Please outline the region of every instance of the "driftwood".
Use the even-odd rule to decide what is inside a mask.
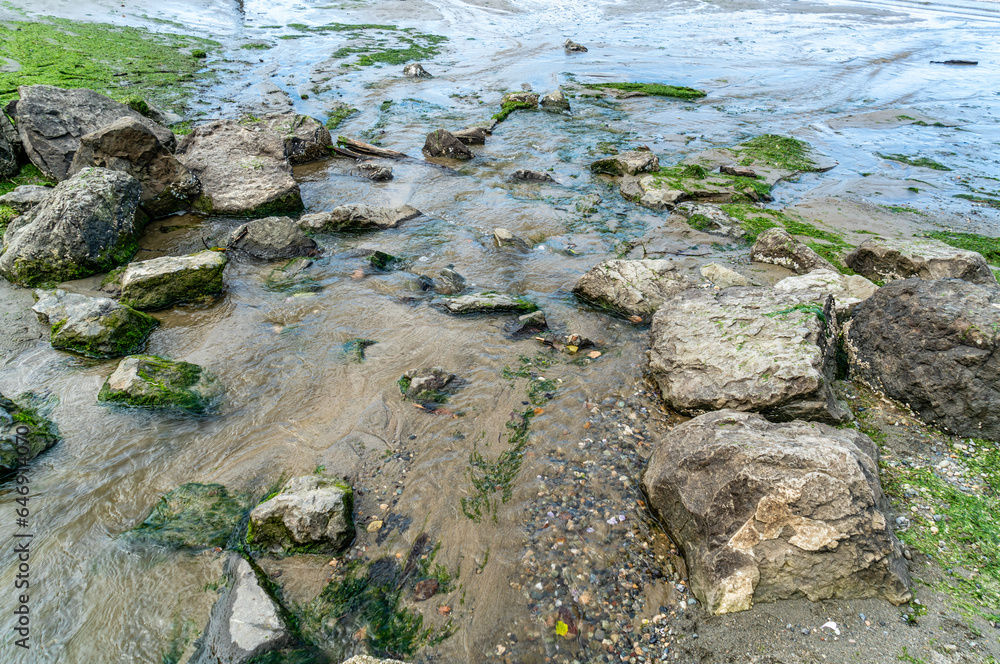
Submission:
[[[931,64],[960,65],[973,66],[978,65],[978,61],[964,60],[947,60],[945,61],[930,61]]]
[[[338,146],[363,155],[370,156],[394,159],[407,159],[411,157],[403,153],[376,146],[342,136],[338,136],[337,142]]]
[[[369,158],[368,156],[352,151],[348,149],[337,146],[331,146],[331,150],[340,155],[355,159],[361,161]]]

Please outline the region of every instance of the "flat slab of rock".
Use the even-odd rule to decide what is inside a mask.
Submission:
[[[0,273],[11,282],[26,286],[32,286],[80,278],[108,271],[127,261],[138,248],[138,235],[142,229],[136,218],[141,192],[141,184],[127,173],[98,168],[89,168],[58,184],[42,202],[12,220],[3,238],[4,251],[0,259]]]
[[[176,146],[176,139],[171,131],[147,118],[127,106],[88,89],[65,89],[44,85],[18,87],[19,100],[16,106],[18,131],[28,157],[45,175],[61,181],[69,177],[71,164],[83,136],[125,117],[131,118],[145,125],[169,151]]]
[[[393,173],[391,167],[374,163],[366,162],[358,165],[350,171],[350,174],[377,182],[381,182],[388,181],[393,179]]]
[[[143,187],[139,205],[153,218],[163,217],[175,212],[188,209],[201,191],[201,185],[198,179],[174,157],[172,152],[147,125],[132,117],[123,117],[80,138],[80,142],[68,172],[72,175],[87,167],[95,166],[128,173],[137,179]]]
[[[221,252],[207,250],[184,256],[168,256],[129,264],[120,276],[121,302],[135,309],[144,310],[162,309],[179,303],[201,300],[208,296],[220,293],[223,289],[223,271],[227,263],[227,257]]]
[[[279,607],[261,585],[253,569],[242,557],[235,553],[229,553],[224,568],[227,581],[211,611],[208,623],[203,634],[196,643],[195,651],[189,660],[189,664],[247,664],[257,658],[292,643],[293,637],[281,618]]]
[[[98,396],[98,401],[132,407],[162,409],[175,409],[200,414],[212,408],[223,392],[223,385],[212,373],[195,364],[149,355],[132,355],[122,359],[117,368],[105,382]]]
[[[328,212],[315,213],[303,215],[299,220],[300,227],[308,232],[317,233],[350,230],[383,229],[396,228],[403,222],[421,216],[422,212],[410,206],[389,207],[360,204],[349,204],[339,206]]]
[[[285,139],[278,134],[245,127],[232,120],[221,120],[195,127],[191,134],[184,137],[178,146],[174,156],[202,182],[202,192],[195,204],[196,209],[204,213],[249,216],[265,216],[279,212],[297,212],[303,208],[299,187],[293,178],[291,166],[286,156]]]
[[[230,495],[223,485],[215,484],[185,483],[163,495],[143,522],[128,532],[128,539],[135,542],[151,543],[160,546],[173,548],[198,549],[225,547],[234,530],[238,527],[245,510],[241,503]]]
[[[892,281],[856,307],[846,335],[846,344],[852,374],[882,393],[906,404],[925,421],[962,436],[1000,440],[1000,290],[957,279],[932,280],[914,279]]]
[[[5,205],[10,207],[20,214],[25,212],[40,203],[54,191],[53,187],[48,187],[40,185],[20,185],[10,192],[0,197],[0,205]]]
[[[240,120],[239,124],[248,130],[278,137],[283,143],[285,156],[291,164],[302,164],[331,157],[330,147],[333,143],[331,134],[321,122],[309,116],[293,113],[269,113],[260,118],[248,116]]]
[[[787,268],[801,275],[816,270],[838,271],[831,263],[783,229],[775,228],[769,228],[758,236],[751,250],[750,259],[755,262],[777,265]]]
[[[60,441],[58,430],[50,420],[40,414],[37,409],[26,403],[22,397],[18,399],[19,403],[11,400],[0,394],[0,472],[12,471],[34,458]]]
[[[828,295],[833,295],[838,321],[846,321],[859,303],[872,296],[879,289],[874,283],[859,275],[844,275],[837,271],[825,269],[817,269],[803,275],[790,277],[781,280],[773,286],[776,290],[793,294],[822,306]]]
[[[32,308],[43,322],[51,326],[50,342],[54,348],[74,351],[88,357],[101,358],[120,357],[141,351],[149,334],[159,323],[155,318],[108,298],[87,296],[56,289],[49,291],[36,290],[35,294],[37,301]]]
[[[997,280],[982,255],[976,252],[959,249],[932,238],[873,238],[863,243],[845,257],[845,263],[859,274],[875,281],[888,281],[913,277],[930,280],[951,278],[962,279],[973,283],[997,286]]]
[[[318,246],[315,241],[305,233],[297,222],[287,217],[268,217],[250,222],[239,227],[232,233],[229,243],[229,249],[240,252],[261,260],[270,260],[313,255],[318,252]]]
[[[669,201],[665,200],[663,209],[672,206],[673,216],[680,216],[692,228],[710,234],[740,239],[745,237],[746,233],[739,221],[728,214],[717,205],[705,203],[686,202],[674,203],[680,196]],[[654,196],[669,193],[661,191],[654,191],[647,195]],[[647,205],[647,201],[641,204],[659,209],[652,205]]]
[[[878,479],[878,448],[861,432],[802,421],[775,424],[756,414],[725,410],[700,416],[673,429],[656,446],[641,480],[651,506],[674,541],[682,545],[693,592],[709,612],[719,614],[749,609],[753,604],[805,596],[812,601],[834,598],[881,597],[897,605],[912,599],[902,547],[890,528],[889,506]]]
[[[664,302],[653,319],[648,369],[660,389],[664,402],[676,411],[692,416],[725,408],[758,412],[775,421],[802,419],[839,423],[851,420],[850,410],[835,398],[831,387],[835,374],[835,355],[838,331],[832,298],[821,307],[769,288],[735,287],[719,291],[692,288]]]
[[[335,553],[351,543],[354,538],[353,507],[353,489],[342,482],[311,475],[292,479],[279,494],[260,504],[251,512],[247,540],[251,547],[274,553]]]
[[[523,314],[532,312],[538,309],[537,305],[527,298],[505,294],[484,292],[452,297],[437,298],[434,302],[440,305],[448,312],[454,314],[490,314],[513,313]]]
[[[443,129],[439,129],[428,133],[422,152],[427,156],[434,158],[447,158],[463,160],[473,159],[475,155],[464,143],[451,133]]]
[[[628,317],[637,317],[643,322],[649,322],[654,314],[667,299],[695,285],[694,281],[684,275],[673,261],[663,259],[647,260],[612,260],[601,263],[582,276],[574,287],[573,292],[586,301]]]
[[[652,172],[659,170],[659,159],[654,153],[647,151],[631,151],[598,160],[591,164],[591,171],[597,173],[618,176]]]

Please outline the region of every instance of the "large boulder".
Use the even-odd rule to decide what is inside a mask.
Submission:
[[[747,610],[752,604],[804,596],[811,599],[882,597],[897,605],[910,600],[909,579],[901,545],[891,530],[888,503],[879,483],[877,446],[861,432],[802,421],[775,424],[756,414],[727,410],[704,414],[673,429],[657,444],[641,479],[650,506],[673,540],[682,546],[693,593],[712,614]]]
[[[729,409],[758,412],[775,421],[803,419],[840,423],[851,419],[850,410],[835,397],[831,386],[835,376],[838,326],[831,297],[821,307],[769,288],[735,287],[719,291],[692,288],[666,301],[653,318],[648,370],[660,389],[664,402],[676,411],[693,416],[714,410]]]
[[[396,228],[402,222],[421,216],[420,211],[408,205],[390,207],[361,204],[349,204],[339,206],[327,212],[306,214],[299,218],[299,225],[308,232],[317,233],[350,230],[383,229]]]
[[[423,153],[429,157],[442,157],[463,160],[469,160],[474,158],[474,154],[461,140],[451,133],[443,129],[439,129],[431,132],[427,135],[423,149]]]
[[[650,151],[633,151],[622,153],[595,161],[591,165],[591,172],[616,176],[629,175],[635,175],[639,173],[656,172],[660,167],[658,157]]]
[[[319,251],[315,241],[302,230],[297,222],[287,217],[268,217],[250,222],[239,227],[233,232],[229,241],[229,249],[241,252],[258,259],[267,260],[313,255]]]
[[[997,285],[997,280],[982,255],[976,252],[956,248],[931,238],[872,238],[863,243],[845,257],[845,263],[856,272],[874,281],[889,281],[914,277],[930,280],[956,278],[984,285]]]
[[[176,146],[176,139],[170,130],[154,122],[127,106],[88,89],[65,89],[44,85],[18,87],[19,100],[16,107],[17,128],[27,156],[43,173],[57,180],[69,178],[71,164],[83,136],[125,117],[131,118],[145,125],[169,151]]]
[[[637,317],[648,323],[653,315],[663,304],[665,300],[695,285],[694,281],[684,274],[673,261],[663,259],[655,260],[612,260],[601,263],[583,275],[574,287],[573,292],[585,300],[623,315]]]
[[[812,249],[796,239],[784,229],[770,228],[760,234],[752,246],[750,257],[752,261],[785,267],[799,274],[804,274],[819,269],[833,271],[837,271],[833,265]]]
[[[138,248],[138,235],[142,228],[137,218],[141,189],[140,182],[126,173],[98,168],[88,168],[57,185],[51,194],[30,210],[12,220],[3,238],[3,253],[0,257],[0,274],[14,283],[29,286],[80,278],[107,271],[127,261]]]
[[[73,158],[69,171],[70,176],[88,167],[95,166],[125,172],[136,178],[142,184],[141,206],[153,218],[162,217],[189,208],[201,190],[200,182],[186,167],[181,164],[148,126],[133,117],[122,117],[112,123],[81,137],[79,146]]]
[[[960,279],[924,280],[915,278],[893,282],[881,288],[870,298],[856,307],[846,335],[848,356],[852,373],[880,392],[905,403],[926,422],[938,425],[958,435],[1000,440],[1000,289],[981,286]]]
[[[51,326],[50,341],[54,348],[71,350],[89,357],[100,358],[120,357],[141,351],[150,332],[160,323],[154,318],[108,298],[91,297],[56,289],[51,291],[36,290],[37,301],[32,308],[43,322]]]
[[[99,402],[139,408],[174,409],[199,414],[213,408],[223,391],[222,384],[212,373],[195,364],[149,355],[134,355],[123,358],[116,369],[105,382],[98,395]]]
[[[292,479],[279,494],[261,503],[251,512],[246,542],[253,548],[275,553],[335,553],[351,543],[354,537],[353,508],[353,489],[345,483],[312,475]]]
[[[878,288],[874,283],[859,275],[844,275],[837,271],[825,269],[817,269],[800,276],[788,277],[777,282],[773,287],[778,291],[795,294],[805,300],[813,302],[822,306],[828,295],[833,295],[838,320],[846,321],[857,305],[873,295]]]
[[[194,652],[187,664],[248,664],[293,642],[292,634],[282,620],[280,607],[262,587],[254,570],[239,554],[229,553],[224,568],[226,583],[211,611],[208,623],[203,634],[196,642]]]
[[[51,187],[38,185],[21,185],[0,197],[0,205],[5,205],[11,208],[19,214],[23,213],[37,205],[50,195],[55,190]]]
[[[0,474],[5,474],[18,468],[56,444],[60,439],[56,426],[33,406],[25,402],[24,398],[19,398],[20,403],[16,403],[0,394]]]
[[[18,173],[20,169],[20,157],[23,151],[18,134],[4,112],[0,112],[0,178],[9,179]]]
[[[254,130],[231,120],[220,120],[197,127],[180,142],[175,153],[178,160],[202,182],[202,192],[194,207],[206,213],[248,216],[265,216],[279,212],[298,212],[303,206],[299,187],[293,178],[283,137],[275,133]]]
[[[130,263],[120,275],[121,301],[131,307],[141,310],[152,310],[165,308],[180,303],[200,300],[208,296],[220,293],[223,289],[223,271],[227,263],[227,257],[221,252],[206,250],[189,255],[177,257],[171,256],[162,257],[136,263]]]
[[[259,118],[247,116],[240,121],[241,125],[250,130],[279,137],[284,145],[284,154],[291,164],[305,163],[331,157],[330,148],[333,144],[331,134],[321,122],[309,116],[293,113],[271,113]]]

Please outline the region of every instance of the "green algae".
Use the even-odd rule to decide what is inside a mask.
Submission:
[[[342,105],[332,110],[326,121],[325,126],[328,130],[333,131],[337,129],[340,125],[350,117],[358,113],[358,109],[346,105]]]
[[[349,527],[335,541],[321,541],[304,544],[295,544],[281,514],[276,514],[262,522],[256,522],[251,519],[248,523],[244,542],[248,551],[270,551],[276,546],[280,548],[282,555],[315,554],[319,553],[334,554],[349,546],[355,536],[353,515],[354,503],[354,490],[350,485],[334,479],[322,478],[319,487],[334,487],[344,492],[342,516]],[[260,504],[265,503],[283,492],[279,491],[266,496]]]
[[[246,508],[229,495],[224,485],[188,483],[180,486],[164,495],[143,523],[128,533],[128,538],[134,541],[153,543],[173,548],[196,548],[225,547],[240,521]]]
[[[17,468],[23,461],[32,459],[60,441],[60,435],[57,426],[41,412],[41,408],[37,407],[34,402],[41,400],[31,393],[19,395],[17,403],[0,394],[0,413],[7,416],[0,415],[0,474],[4,474]],[[19,454],[17,442],[27,447],[27,454],[23,455]],[[25,434],[23,429],[18,433],[18,427],[26,427],[30,430]],[[17,435],[23,436],[19,441]]]
[[[809,172],[818,170],[816,164],[809,156],[811,149],[808,143],[789,137],[771,134],[765,134],[751,139],[731,149],[742,165],[762,164],[771,167],[804,172]]]
[[[113,389],[106,380],[98,395],[99,402],[139,408],[174,409],[197,414],[203,413],[213,405],[214,399],[221,390],[218,379],[198,365],[181,361],[175,361],[152,355],[139,355],[128,358],[137,361],[136,374],[141,381],[126,390]]]
[[[936,239],[956,248],[978,252],[990,263],[994,265],[1000,265],[1000,238],[985,236],[977,234],[947,231],[934,231],[924,234],[928,237]]]
[[[892,154],[874,153],[878,156],[884,159],[894,161],[913,166],[935,170],[944,171],[951,171],[952,169],[929,158],[917,156],[910,156],[899,154]]]
[[[80,334],[78,330],[66,327],[66,319],[58,321],[51,327],[50,342],[53,348],[69,350],[91,358],[107,358],[120,357],[141,351],[149,335],[159,324],[158,319],[124,305],[94,324],[101,326],[101,335]]]
[[[982,196],[978,196],[970,194],[955,194],[954,198],[964,199],[974,203],[978,203],[990,207],[997,209],[1000,209],[1000,199],[996,198]]]
[[[9,179],[0,179],[0,195],[6,194],[12,191],[17,187],[23,185],[56,185],[55,180],[47,177],[33,164],[27,164],[21,167],[20,172]]]
[[[610,88],[627,92],[640,92],[647,95],[667,97],[688,100],[702,98],[707,95],[704,91],[688,87],[668,85],[653,83],[621,82],[613,82],[611,83],[583,84],[585,88],[598,90]]]
[[[492,116],[498,123],[506,120],[514,111],[532,109],[536,107],[529,102],[519,101],[509,101],[501,105],[501,110]]]

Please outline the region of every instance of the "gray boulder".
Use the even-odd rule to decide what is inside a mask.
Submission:
[[[0,474],[15,470],[60,441],[59,433],[55,425],[35,408],[24,398],[31,395],[23,395],[18,398],[19,404],[0,394]]]
[[[124,117],[132,118],[146,126],[169,151],[176,146],[176,139],[170,130],[152,121],[126,105],[87,89],[64,89],[43,85],[18,87],[19,100],[16,108],[18,133],[28,157],[45,175],[62,181],[70,176],[70,167],[82,137]]]
[[[393,179],[393,173],[391,167],[370,162],[364,162],[351,169],[350,174],[378,182],[388,181]]]
[[[135,252],[138,246],[137,238],[143,226],[136,220],[142,185],[127,173],[98,168],[89,168],[58,184],[42,202],[12,220],[3,237],[3,253],[0,257],[0,273],[11,282],[26,286],[70,280],[105,272],[127,261]]]
[[[108,358],[125,356],[141,350],[149,333],[160,323],[154,318],[108,298],[98,298],[57,290],[35,292],[37,301],[32,308],[42,322],[51,325],[50,341],[54,348],[71,350],[89,357]]]
[[[597,173],[618,176],[652,172],[657,171],[660,167],[658,157],[650,151],[631,151],[598,160],[591,164],[591,171]]]
[[[875,281],[889,281],[914,277],[930,280],[956,278],[983,285],[997,286],[997,280],[982,255],[976,252],[959,249],[932,238],[873,238],[864,242],[846,256],[845,263],[859,274]]]
[[[131,307],[140,310],[152,310],[165,308],[180,303],[200,300],[223,291],[223,271],[227,263],[227,257],[221,252],[206,250],[189,255],[177,257],[169,256],[129,264],[120,276],[121,301]]]
[[[284,155],[291,164],[302,164],[331,157],[330,148],[333,144],[330,132],[321,122],[309,116],[293,113],[271,113],[259,118],[247,115],[238,122],[241,126],[251,131],[276,137],[282,140],[284,147]]]
[[[443,295],[456,295],[462,292],[466,286],[466,278],[453,269],[453,266],[449,266],[441,270],[440,274],[434,281],[434,290]]]
[[[4,113],[0,112],[0,178],[7,179],[12,177],[20,171],[20,158],[23,151],[18,133]]]
[[[1000,440],[1000,289],[985,287],[959,279],[927,280],[915,278],[890,282],[856,307],[846,335],[847,349],[852,374],[885,395],[906,403],[923,420],[962,436]]]
[[[299,220],[300,227],[307,232],[318,233],[349,230],[382,229],[396,228],[400,223],[417,217],[422,214],[419,210],[407,205],[396,207],[389,207],[360,204],[349,204],[339,206],[328,212],[316,213],[303,215]]]
[[[495,228],[493,236],[497,246],[501,248],[509,247],[521,253],[529,253],[532,249],[523,239],[515,235],[507,229],[501,228]]]
[[[769,228],[759,235],[753,245],[750,255],[752,261],[785,267],[799,274],[804,274],[819,269],[838,272],[832,264],[806,245],[796,239],[783,229],[775,228]]]
[[[222,384],[212,373],[195,364],[149,355],[132,355],[122,359],[116,369],[105,382],[98,395],[99,402],[139,408],[173,409],[200,414],[212,408],[224,390]]]
[[[303,208],[299,187],[292,176],[292,169],[287,158],[284,138],[275,133],[251,129],[231,120],[220,120],[196,127],[178,146],[175,155],[201,182],[203,191],[195,203],[195,208],[204,213],[250,216],[265,216],[279,212],[297,212]]]
[[[188,664],[247,664],[257,658],[284,647],[293,641],[292,635],[282,620],[280,607],[262,587],[253,568],[237,553],[229,553],[224,568],[227,581],[211,611],[208,623],[203,634],[198,640]]]
[[[878,288],[874,283],[859,275],[845,275],[833,270],[817,269],[803,275],[790,277],[781,280],[774,285],[775,290],[794,294],[803,300],[813,302],[822,306],[829,294],[834,298],[838,320],[846,321],[859,303],[872,296]]]
[[[570,112],[570,104],[566,96],[562,91],[558,90],[548,93],[541,97],[539,104],[542,109],[549,112],[560,113]]]
[[[251,547],[273,553],[334,553],[349,545],[354,537],[353,508],[353,489],[342,482],[311,475],[292,479],[279,494],[260,504],[250,514],[247,542]]]
[[[258,259],[269,260],[315,255],[318,251],[318,244],[302,230],[297,222],[287,217],[268,217],[250,222],[239,227],[232,234],[228,245],[229,249],[241,252]]]
[[[179,162],[148,126],[132,117],[124,117],[82,137],[69,170],[70,176],[88,167],[95,166],[125,172],[136,178],[142,186],[140,205],[153,219],[189,208],[201,190],[200,182],[188,169]]]
[[[912,599],[902,547],[892,532],[889,505],[878,480],[878,447],[861,432],[802,421],[776,424],[754,414],[725,410],[700,416],[673,429],[657,445],[641,479],[652,510],[657,514],[671,538],[682,546],[693,592],[707,610],[717,614],[745,610],[758,603],[805,596],[812,601],[834,598],[881,597],[897,605]]]
[[[583,299],[600,307],[607,308],[622,315],[640,318],[642,322],[649,322],[654,314],[667,299],[695,285],[694,281],[682,273],[674,262],[667,260],[648,260],[612,260],[601,263],[583,275],[574,287],[573,292]]]
[[[428,134],[422,151],[426,156],[434,158],[449,158],[463,160],[468,160],[474,158],[474,153],[461,141],[454,135],[444,129],[438,129]]]
[[[420,63],[410,63],[404,67],[403,72],[404,76],[411,78],[433,78]]]
[[[735,287],[717,291],[702,289],[687,290],[664,302],[652,320],[648,370],[660,389],[664,402],[678,412],[694,416],[713,410],[730,409],[759,412],[776,422],[797,419],[819,420],[836,424],[851,420],[851,413],[832,393],[838,328],[831,298],[821,307],[769,288]]]
[[[449,313],[460,315],[469,314],[497,314],[512,313],[523,314],[532,312],[538,309],[537,305],[529,299],[523,297],[498,293],[482,292],[452,297],[444,297],[436,299],[434,303],[440,305]]]
[[[54,192],[54,188],[40,185],[20,185],[10,192],[0,197],[0,205],[5,205],[10,207],[19,214],[23,213],[37,205]]]

